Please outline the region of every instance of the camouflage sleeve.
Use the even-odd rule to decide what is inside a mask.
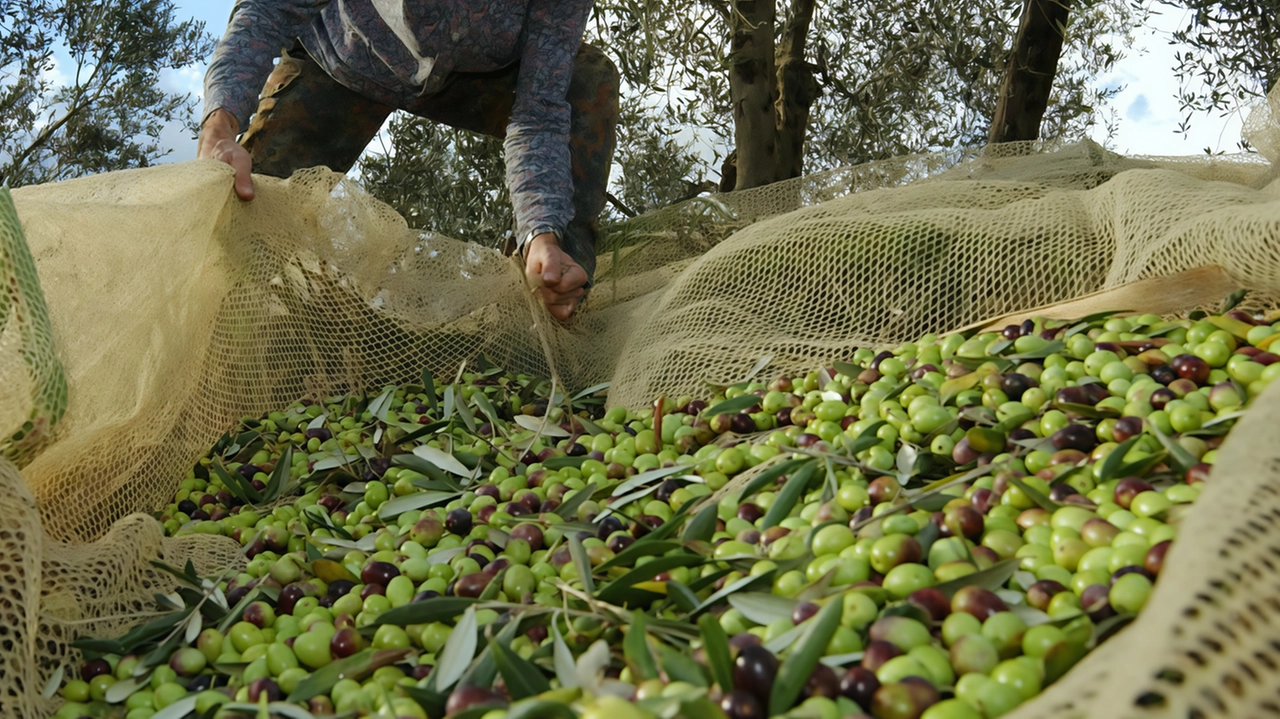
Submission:
[[[250,116],[256,109],[259,95],[276,59],[284,48],[292,43],[316,17],[321,9],[330,0],[237,0],[226,33],[217,47],[206,72],[202,120],[218,109],[226,110],[236,118],[242,131],[247,128]]]
[[[550,227],[562,235],[573,215],[573,187],[569,149],[570,107],[566,99],[575,57],[580,45],[592,0],[532,0],[529,5],[514,108],[504,144],[507,180],[517,223],[517,237],[522,238],[529,230]]]

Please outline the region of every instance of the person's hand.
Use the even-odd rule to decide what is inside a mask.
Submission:
[[[585,292],[587,277],[585,270],[569,255],[561,250],[554,234],[544,233],[532,238],[525,251],[525,268],[526,278],[538,298],[555,318],[563,322],[571,318]]]
[[[238,122],[232,115],[224,110],[219,109],[213,112],[202,126],[198,141],[197,158],[202,159],[214,159],[230,165],[235,171],[234,189],[240,200],[252,200],[254,196],[254,189],[251,177],[252,160],[247,150],[236,141],[238,133]]]

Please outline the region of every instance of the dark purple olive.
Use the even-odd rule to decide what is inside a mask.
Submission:
[[[860,666],[855,666],[848,669],[841,678],[839,688],[840,694],[854,702],[865,710],[870,710],[872,699],[875,693],[880,688],[880,683],[873,670]]]
[[[102,658],[85,662],[81,665],[80,672],[81,679],[86,682],[90,681],[97,676],[111,673],[111,667],[108,661]]]
[[[766,706],[777,672],[779,664],[777,658],[762,645],[749,645],[742,648],[734,662],[734,680],[735,688],[753,694],[762,706]]]
[[[446,716],[452,716],[461,712],[475,707],[488,706],[504,706],[507,702],[503,694],[493,689],[471,686],[460,685],[449,695],[445,710]]]
[[[484,572],[474,572],[474,573],[463,576],[456,581],[454,588],[454,594],[459,597],[474,598],[479,598],[494,577]]]
[[[756,432],[757,428],[755,421],[749,414],[742,413],[732,415],[731,422],[732,432],[739,434],[744,434]]]
[[[473,525],[473,518],[471,514],[467,509],[459,508],[451,511],[446,515],[445,526],[448,531],[454,534],[464,536],[470,533]]]
[[[1027,603],[1037,609],[1044,611],[1047,607],[1051,599],[1059,593],[1066,591],[1066,587],[1057,581],[1047,579],[1034,582],[1027,590]]]
[[[1051,442],[1055,449],[1059,450],[1068,449],[1074,449],[1083,452],[1090,452],[1097,446],[1097,437],[1095,431],[1082,424],[1070,424],[1055,432],[1051,437]]]
[[[1096,623],[1115,615],[1115,611],[1111,607],[1109,603],[1109,585],[1095,584],[1085,588],[1080,597],[1082,609],[1089,614],[1090,618]]]
[[[1166,555],[1171,546],[1171,541],[1166,540],[1153,545],[1148,551],[1144,559],[1144,565],[1146,570],[1153,576],[1159,575],[1162,570]]]
[[[942,592],[934,588],[922,588],[911,593],[907,598],[907,602],[923,609],[934,621],[939,622],[943,621],[951,611],[949,598]]]
[[[1115,503],[1127,510],[1136,496],[1142,492],[1155,490],[1152,484],[1138,477],[1125,477],[1115,484],[1113,496]]]
[[[1018,373],[1011,373],[1004,376],[1001,382],[1001,389],[1007,395],[1010,400],[1015,401],[1020,400],[1025,391],[1033,387],[1038,386],[1038,382],[1031,378]]]
[[[399,569],[393,564],[389,562],[375,562],[368,563],[361,571],[361,581],[365,584],[379,584],[384,586],[400,574]]]
[[[840,679],[835,670],[820,661],[814,668],[801,691],[800,701],[816,696],[834,699],[839,693]]]
[[[720,702],[720,707],[730,719],[765,719],[765,712],[762,703],[751,693],[741,690],[733,690],[724,695]]]
[[[1072,495],[1079,495],[1078,490],[1070,485],[1063,483],[1058,483],[1051,486],[1049,498],[1056,502],[1062,502],[1068,497]]]
[[[1023,335],[1022,329],[1020,325],[1010,324],[1005,327],[1002,331],[1001,334],[1004,339],[1012,341],[1017,339]]]
[[[274,702],[279,701],[284,697],[276,681],[268,677],[261,677],[252,681],[248,688],[248,697],[250,702],[257,704],[262,697],[268,702]]]
[[[1149,370],[1149,376],[1158,383],[1166,386],[1170,384],[1175,380],[1179,378],[1179,374],[1169,365],[1160,365]]]
[[[819,611],[820,607],[816,603],[804,601],[797,604],[793,610],[791,619],[794,625],[799,625],[813,616]]]
[[[1170,362],[1169,366],[1178,377],[1190,380],[1199,384],[1203,384],[1208,381],[1211,368],[1207,362],[1198,356],[1190,354],[1183,354],[1176,357]],[[1153,378],[1156,370],[1152,370]]]
[[[277,599],[277,605],[276,609],[277,615],[292,615],[295,604],[304,596],[306,596],[306,590],[300,583],[293,583],[281,589]],[[231,601],[230,594],[227,601]]]
[[[530,523],[520,524],[513,528],[510,533],[510,537],[521,539],[528,543],[531,551],[537,551],[543,548],[544,544],[544,535],[541,527],[536,524]]]
[[[1112,574],[1110,582],[1113,586],[1119,578],[1128,574],[1140,574],[1152,582],[1156,579],[1155,574],[1149,571],[1144,567],[1133,565],[1122,567]]]
[[[872,640],[866,645],[861,663],[863,667],[874,672],[891,659],[903,654],[902,650],[895,645],[885,640]]]

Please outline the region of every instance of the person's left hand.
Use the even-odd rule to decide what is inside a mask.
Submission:
[[[526,278],[538,298],[555,318],[563,322],[571,318],[585,292],[587,277],[585,270],[569,255],[561,249],[554,234],[544,233],[534,237],[527,246],[525,253],[525,270]]]

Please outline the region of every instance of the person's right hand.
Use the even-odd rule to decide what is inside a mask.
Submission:
[[[252,200],[254,196],[254,189],[251,176],[252,160],[247,150],[236,141],[238,133],[238,122],[232,115],[224,110],[219,109],[213,112],[206,120],[201,129],[196,156],[200,159],[214,159],[230,165],[235,171],[234,189],[240,200]]]

